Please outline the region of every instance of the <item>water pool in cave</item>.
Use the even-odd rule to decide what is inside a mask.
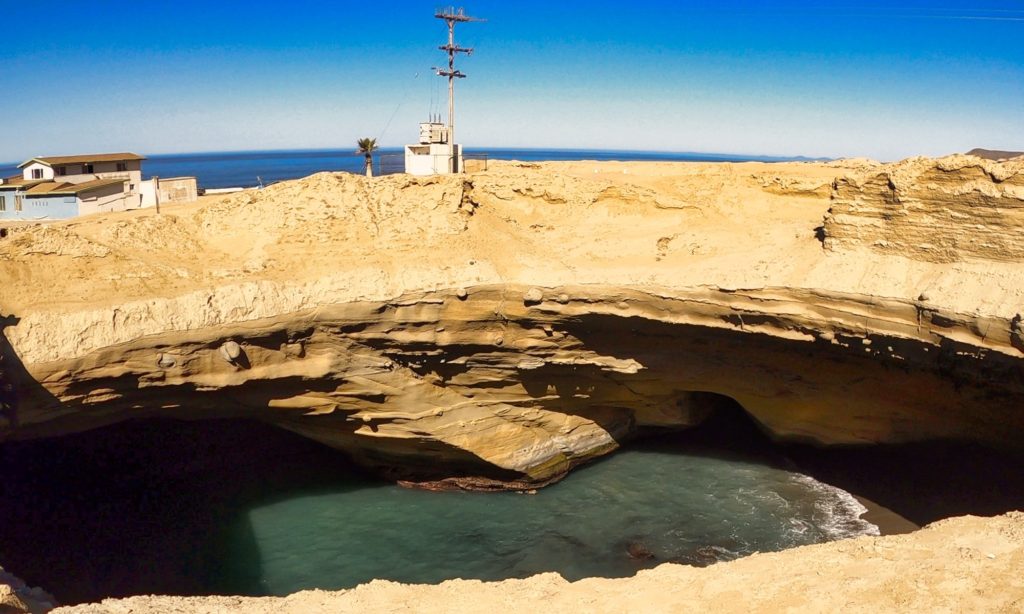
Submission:
[[[668,561],[701,565],[746,555],[877,532],[878,528],[858,517],[866,510],[849,494],[807,476],[767,464],[756,457],[692,448],[684,452],[662,443],[636,445],[574,472],[561,482],[530,494],[423,491],[381,483],[353,481],[245,509],[219,534],[218,557],[222,562],[208,581],[221,592],[278,596],[309,588],[341,589],[379,578],[411,583],[434,583],[454,578],[497,580],[554,571],[571,580],[592,576],[619,577]]]
[[[804,475],[771,444],[743,434],[751,425],[727,419],[715,433],[706,429],[631,443],[620,451],[572,472],[562,481],[531,494],[424,491],[404,488],[366,475],[336,451],[273,426],[245,420],[184,421],[148,418],[52,439],[0,443],[0,462],[5,467],[4,496],[0,502],[0,564],[68,604],[134,594],[283,594],[304,588],[343,588],[376,578],[431,583],[451,578],[501,579],[553,570],[571,579],[587,576],[625,576],[669,560],[700,565],[762,552],[878,531],[859,516],[864,509],[850,494]]]

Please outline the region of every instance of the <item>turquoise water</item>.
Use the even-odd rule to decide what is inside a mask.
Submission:
[[[378,578],[432,584],[451,578],[506,579],[555,570],[570,580],[590,576],[620,577],[668,561],[703,565],[760,551],[769,551],[877,532],[877,527],[857,518],[865,509],[849,494],[805,476],[741,457],[672,451],[657,447],[623,451],[574,473],[561,482],[532,494],[500,493],[429,492],[357,480],[242,511],[219,537],[219,566],[209,582],[219,590],[235,593],[282,595],[306,588],[341,589]]]

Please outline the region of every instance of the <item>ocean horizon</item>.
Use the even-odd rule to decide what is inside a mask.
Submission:
[[[323,171],[363,173],[364,158],[352,149],[301,149],[147,154],[143,166],[144,180],[155,176],[166,178],[195,175],[200,189],[239,187],[254,187],[303,177]],[[466,156],[485,156],[490,160],[553,161],[576,161],[585,160],[606,161],[779,162],[825,160],[825,158],[717,153],[598,149],[466,148]],[[399,146],[379,149],[374,158],[376,174],[392,174],[404,171],[404,149]],[[0,164],[0,178],[19,174],[18,162]]]

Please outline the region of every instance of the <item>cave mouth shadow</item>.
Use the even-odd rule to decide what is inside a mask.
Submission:
[[[65,605],[140,594],[202,595],[213,594],[263,594],[260,551],[246,512],[293,496],[344,492],[390,485],[358,469],[343,453],[272,425],[245,419],[180,420],[148,417],[61,437],[0,443],[0,466],[4,467],[3,495],[0,500],[0,561],[32,585],[41,585]],[[229,543],[232,554],[230,581],[220,569]]]
[[[709,417],[699,426],[680,432],[649,431],[623,447],[640,446],[647,450],[669,453],[702,455],[730,460],[746,460],[801,473],[869,500],[918,525],[922,525],[953,516],[970,515],[992,516],[1024,508],[1024,455],[998,450],[965,440],[940,440],[910,443],[825,446],[773,441],[747,411],[733,398],[715,393],[696,393],[713,408]]]
[[[959,440],[942,440],[910,443],[823,447],[793,444],[781,446],[780,452],[793,460],[803,473],[879,504],[918,525],[923,525],[946,518],[965,515],[993,516],[1024,508],[1024,456],[994,449],[974,442]]]
[[[4,316],[0,313],[0,418],[4,419],[9,427],[16,428],[18,424],[18,380],[25,380],[25,369],[4,333],[4,329],[11,326],[15,326],[20,322],[20,318],[12,314]],[[0,422],[0,427],[5,426]]]

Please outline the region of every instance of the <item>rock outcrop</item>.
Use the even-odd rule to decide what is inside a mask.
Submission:
[[[54,597],[39,587],[30,587],[22,580],[0,567],[0,614],[43,614],[52,610],[59,604]]]
[[[0,312],[15,316],[4,329],[8,370],[17,390],[17,409],[0,418],[0,438],[33,438],[86,429],[133,417],[256,417],[324,442],[393,477],[469,487],[530,487],[550,481],[640,432],[692,427],[714,410],[720,394],[737,400],[773,438],[829,445],[961,438],[1006,447],[1018,446],[1024,427],[1024,349],[1019,339],[1024,267],[1020,267],[1020,164],[953,158],[884,165],[860,162],[776,165],[572,163],[535,165],[497,164],[491,171],[462,177],[376,178],[326,174],[185,207],[85,218],[58,224],[15,226],[0,243]],[[817,235],[828,208],[824,250]],[[889,206],[905,207],[900,216],[885,218]],[[958,238],[981,226],[977,241]]]
[[[992,150],[981,148],[975,148],[965,153],[965,155],[978,157],[990,160],[1006,160],[1019,157],[1024,157],[1024,152],[1020,151]]]
[[[993,163],[969,156],[955,156],[938,161],[922,158],[872,169],[837,179],[834,186],[833,203],[824,225],[824,243],[827,249],[840,249],[850,246],[867,246],[885,253],[936,262],[953,262],[967,258],[1020,262],[1024,256],[1024,160],[1002,164]]]

